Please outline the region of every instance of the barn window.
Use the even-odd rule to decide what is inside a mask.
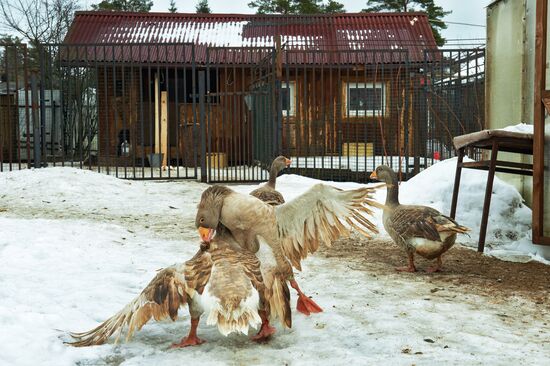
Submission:
[[[346,89],[347,107],[347,113],[350,117],[357,116],[381,116],[384,114],[385,106],[385,85],[382,83],[354,83],[347,83]]]
[[[283,116],[295,116],[295,82],[283,82],[281,86],[281,90],[282,108]]]

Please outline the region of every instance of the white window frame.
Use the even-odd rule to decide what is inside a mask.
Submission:
[[[295,81],[289,81],[288,83],[286,82],[282,82],[281,84],[281,88],[287,88],[289,91],[289,96],[290,110],[283,109],[282,111],[282,115],[283,117],[290,116],[295,116],[295,106],[296,98],[295,87],[296,89]]]
[[[381,82],[375,82],[377,83],[369,82],[346,82],[345,87],[346,105],[345,103],[346,116],[352,117],[357,116],[381,116],[385,115],[386,103],[386,87],[385,83]],[[364,109],[358,110],[354,109],[350,109],[350,89],[367,89],[370,88],[381,88],[382,92],[381,99],[382,104],[380,109],[375,110],[371,109],[366,110]]]

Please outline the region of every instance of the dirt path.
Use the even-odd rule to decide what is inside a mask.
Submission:
[[[429,267],[432,263],[419,257],[415,260],[419,273],[397,273],[394,267],[406,265],[406,256],[402,250],[390,240],[381,239],[367,240],[360,238],[351,238],[337,241],[330,249],[325,249],[321,255],[330,258],[341,258],[349,263],[350,268],[366,270],[382,276],[397,276],[406,277],[415,281],[426,281],[434,292],[451,287],[460,289],[464,292],[470,292],[480,295],[490,297],[492,302],[504,302],[512,296],[519,296],[540,306],[540,315],[550,320],[550,266],[537,262],[519,263],[503,261],[499,259],[481,254],[473,250],[460,246],[453,247],[444,257],[444,271],[439,273],[431,274],[424,272],[425,268]]]

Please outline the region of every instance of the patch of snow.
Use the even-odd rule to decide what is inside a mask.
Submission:
[[[534,125],[530,124],[522,123],[518,123],[520,124],[512,125],[508,126],[500,129],[500,130],[512,132],[516,132],[529,134],[533,134],[534,132]]]

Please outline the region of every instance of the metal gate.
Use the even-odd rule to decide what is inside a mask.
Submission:
[[[278,91],[275,73],[275,50],[271,48],[241,48],[220,47],[207,49],[208,64],[205,73],[199,73],[199,78],[205,77],[206,92],[201,100],[201,122],[204,114],[205,127],[202,142],[204,146],[201,180],[211,182],[238,182],[267,180],[267,167],[279,151],[277,123],[278,119],[277,100]]]

